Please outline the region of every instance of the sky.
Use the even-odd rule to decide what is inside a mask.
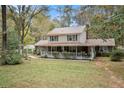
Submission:
[[[50,13],[49,13],[52,19],[58,18],[56,17],[59,16],[59,13],[53,9],[59,6],[61,5],[51,5],[50,8],[51,8]],[[71,6],[75,9],[77,9],[81,6],[77,5],[73,5]],[[61,6],[63,6],[62,4]]]

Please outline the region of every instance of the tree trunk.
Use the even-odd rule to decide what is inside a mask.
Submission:
[[[24,34],[25,30],[24,26],[24,22],[22,22],[22,32],[21,39],[21,43],[22,47],[21,45],[22,53],[23,55],[24,53]]]
[[[21,36],[22,32],[21,34],[22,28],[22,20],[19,14],[19,23],[18,32],[18,36],[19,44],[18,51],[20,54],[21,56],[22,54],[22,34]]]
[[[2,56],[2,64],[5,64],[6,55],[7,49],[7,36],[6,23],[6,5],[2,5],[1,8],[2,6],[2,53],[3,51]]]
[[[20,44],[21,39],[20,34],[20,30],[18,30],[18,53],[22,54],[21,53],[21,42]]]
[[[2,5],[2,37],[3,35],[2,40],[2,50],[5,51],[6,51],[7,47],[7,37],[6,24],[6,6],[4,5]]]

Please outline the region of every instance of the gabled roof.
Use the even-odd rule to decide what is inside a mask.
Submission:
[[[36,46],[43,46],[48,44],[48,40],[42,40],[38,41],[35,45]]]
[[[106,40],[100,39],[87,39],[85,43],[78,42],[74,41],[64,42],[49,42],[46,40],[41,40],[34,45],[36,46],[115,46],[115,40],[113,39],[104,39]]]
[[[72,34],[77,34],[81,33],[85,30],[85,26],[79,26],[77,27],[68,27],[60,28],[56,28],[49,32],[48,33],[47,35],[49,36],[54,35],[59,35]]]

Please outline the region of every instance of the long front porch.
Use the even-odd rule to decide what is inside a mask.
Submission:
[[[40,50],[41,57],[57,58],[61,58],[72,59],[92,59],[90,60],[94,59],[95,55],[95,51],[93,50],[96,48],[92,47],[78,46],[50,46],[46,47],[41,47]]]

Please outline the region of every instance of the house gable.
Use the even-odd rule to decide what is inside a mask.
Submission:
[[[57,42],[59,43],[62,42],[60,43],[66,42],[75,41],[83,43],[86,41],[86,37],[85,26],[81,26],[77,27],[70,27],[60,28],[56,28],[51,31],[47,34],[48,38],[48,42],[51,43],[55,42],[53,43]],[[54,38],[56,37],[59,39],[57,40],[50,40]]]

